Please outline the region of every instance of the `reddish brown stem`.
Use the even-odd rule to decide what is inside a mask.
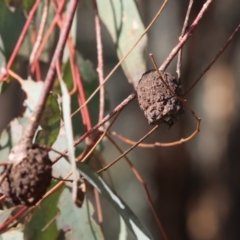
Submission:
[[[87,137],[90,135],[96,130],[109,120],[112,117],[120,111],[127,105],[135,98],[136,98],[136,93],[132,93],[134,94],[131,94],[121,103],[110,113],[102,119],[102,121],[98,123],[90,130],[84,134],[78,139],[74,142],[74,146],[76,146],[80,143]],[[52,161],[54,162],[58,161],[58,160],[62,157],[57,157],[57,158]],[[67,153],[67,150],[66,150],[62,152],[64,153],[63,154]]]
[[[169,55],[163,63],[159,69],[161,71],[165,71],[165,70],[176,55],[178,52],[186,42],[194,31],[199,23],[199,22],[202,18],[205,12],[206,12],[213,0],[207,0],[200,11],[192,24],[189,28],[188,30],[178,43],[173,49],[170,53]]]
[[[34,14],[35,14],[39,4],[40,4],[41,0],[37,0],[31,10],[28,17],[23,29],[19,37],[14,49],[8,62],[6,68],[8,70],[10,68],[14,61],[21,46],[25,36],[28,30],[34,16]],[[0,77],[0,81],[6,76],[4,75],[8,72],[4,72]]]
[[[0,231],[3,231],[6,227],[7,229],[7,226],[15,220],[24,213],[25,213],[28,208],[29,207],[22,207],[16,214],[9,219],[3,224],[0,226]]]
[[[105,100],[104,93],[105,95],[103,83],[104,82],[103,63],[103,51],[102,47],[101,30],[100,18],[99,17],[97,5],[96,0],[92,0],[94,9],[95,11],[95,30],[96,34],[97,50],[98,65],[97,69],[99,81],[99,85],[102,87],[99,90],[100,99],[99,108],[99,117],[98,121],[100,121],[103,119],[104,113],[104,98]]]
[[[71,0],[69,9],[69,13],[66,20],[65,24],[60,35],[60,37],[55,51],[48,71],[45,79],[43,91],[41,95],[37,106],[34,112],[26,129],[24,137],[27,139],[32,139],[36,130],[43,110],[49,93],[53,85],[55,78],[56,73],[56,69],[55,68],[57,63],[61,61],[62,56],[65,44],[67,40],[72,23],[75,11],[76,11],[78,0]]]

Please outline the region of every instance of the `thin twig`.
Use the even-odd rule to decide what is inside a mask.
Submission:
[[[159,69],[159,70],[164,72],[165,70],[176,55],[178,52],[183,46],[190,37],[198,25],[204,14],[205,14],[213,0],[207,0],[198,14],[194,21],[185,34],[182,38],[173,49],[168,56]]]
[[[37,0],[31,10],[29,14],[26,22],[20,35],[13,51],[9,60],[7,64],[6,69],[8,71],[12,65],[18,53],[23,41],[26,34],[28,30],[34,16],[38,8],[39,3],[40,5],[41,0]],[[4,75],[8,72],[4,72],[0,77],[0,81],[6,76]]]
[[[193,3],[193,0],[190,0],[189,3],[187,11],[184,22],[181,34],[179,38],[179,41],[181,41],[181,39],[184,35],[189,25],[189,18],[191,11]],[[178,53],[177,68],[176,72],[178,76],[178,80],[180,83],[181,79],[181,71],[182,55],[182,48],[181,48]]]
[[[55,68],[57,63],[61,61],[62,56],[65,44],[67,40],[68,36],[72,23],[75,11],[76,11],[78,0],[71,0],[70,2],[69,13],[66,20],[65,26],[64,26],[60,35],[58,43],[55,51],[44,83],[44,87],[38,103],[28,125],[24,134],[24,138],[32,139],[36,130],[44,108],[49,92],[51,89],[53,85],[55,78],[56,70]]]
[[[227,41],[217,54],[207,66],[199,76],[195,82],[193,84],[184,94],[185,97],[196,85],[200,80],[202,77],[211,67],[216,61],[223,52],[226,49],[233,39],[235,35],[239,30],[240,28],[240,24],[239,24],[232,34],[228,39]]]
[[[80,143],[87,137],[90,135],[96,130],[109,120],[112,117],[121,110],[127,105],[136,97],[136,93],[132,93],[134,94],[131,94],[121,103],[110,113],[105,117],[104,117],[102,121],[96,124],[92,129],[88,131],[84,134],[78,139],[74,142],[74,146],[76,146]],[[53,162],[59,161],[58,160],[62,157],[58,157],[53,160]],[[63,151],[63,154],[66,154],[67,152],[67,150]]]
[[[32,51],[29,58],[29,62],[31,65],[35,57],[35,55],[41,43],[44,30],[44,29],[46,22],[48,13],[49,5],[49,0],[45,0],[45,3],[40,24],[38,34],[37,33],[37,38],[32,50]]]
[[[101,27],[99,15],[96,0],[92,0],[94,11],[95,9],[95,29],[96,33],[97,51],[98,66],[97,68],[99,83],[100,87],[101,85],[99,92],[100,97],[99,106],[99,117],[98,121],[100,122],[103,119],[104,115],[104,114],[105,94],[103,82],[104,82],[103,64],[103,50],[101,34]]]
[[[106,129],[96,142],[94,145],[84,157],[85,158],[81,159],[81,162],[85,162],[89,156],[90,156],[97,146],[105,136],[110,129],[111,127],[114,123],[119,115],[121,111],[121,109],[114,118],[113,120]]]
[[[34,63],[40,56],[43,50],[46,45],[47,41],[48,41],[51,34],[52,34],[53,30],[55,27],[57,23],[57,21],[60,15],[59,15],[62,11],[63,10],[65,1],[61,1],[61,2],[57,10],[57,13],[51,23],[51,24],[46,32],[38,49],[33,60],[30,71],[33,73],[35,71],[36,65]]]
[[[0,226],[0,231],[3,231],[8,225],[14,221],[25,212],[25,211],[29,208],[25,206],[26,207],[23,207],[15,214]]]
[[[160,125],[157,125],[144,136],[132,146],[123,153],[117,158],[113,161],[103,168],[97,171],[99,173],[105,171],[117,162],[123,157],[127,154],[133,149],[137,146],[144,140],[154,132],[159,126]]]
[[[146,183],[143,178],[140,174],[139,172],[134,166],[128,157],[125,155],[124,157],[128,164],[129,164],[132,171],[140,183],[143,187],[147,197],[147,199],[149,203],[155,219],[156,221],[161,234],[162,234],[163,239],[166,240],[168,239],[165,231],[162,225],[158,215],[155,208],[154,204],[151,198],[151,196]],[[108,133],[106,136],[111,143],[115,146],[120,153],[121,154],[125,153],[122,150],[112,138]]]

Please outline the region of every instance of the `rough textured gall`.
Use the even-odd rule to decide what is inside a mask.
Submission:
[[[9,160],[8,165],[4,169],[1,175],[2,180],[1,189],[7,200],[11,202],[16,205],[21,205],[32,206],[36,204],[43,196],[46,192],[51,182],[52,174],[52,163],[48,156],[48,152],[46,150],[39,148],[35,148],[31,146],[23,151],[19,152],[15,149],[19,149],[19,145],[18,148],[13,148],[11,154],[12,157],[16,156],[16,160],[18,155],[25,156],[19,161]]]
[[[159,124],[164,123],[171,127],[178,119],[184,112],[182,101],[180,100],[174,95],[171,92],[165,85],[161,79],[157,70],[150,70],[143,74],[136,88],[138,100],[140,108],[144,113],[147,119],[149,124]],[[165,71],[162,75],[165,82],[170,88],[177,96],[182,97],[182,92],[180,84],[175,77]]]

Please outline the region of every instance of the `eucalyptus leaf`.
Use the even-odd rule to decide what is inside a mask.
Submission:
[[[151,235],[148,230],[141,222],[131,210],[116,193],[113,192],[110,187],[106,184],[102,178],[87,165],[82,163],[78,163],[78,167],[81,174],[89,183],[93,186],[107,199],[108,199],[111,204],[123,219],[125,223],[138,240],[146,240],[153,239]]]
[[[9,152],[10,154],[11,144],[11,140],[9,128],[5,129],[4,129],[0,136],[0,162],[6,162],[8,158]]]
[[[108,30],[116,47],[117,51],[118,58],[121,59],[130,49],[141,35],[145,29],[140,17],[138,9],[134,0],[97,0],[97,4],[100,17],[102,21]],[[143,73],[146,71],[146,67],[143,52],[145,48],[147,43],[147,39],[146,35],[145,35],[131,53],[125,60],[122,64],[122,68],[130,83],[132,83],[135,87]]]
[[[69,189],[65,189],[62,193],[58,204],[61,214],[57,218],[57,225],[58,229],[63,231],[65,234],[65,240],[77,240],[75,239],[88,240],[92,239],[97,240],[103,240],[104,238],[100,226],[96,224],[96,223],[92,218],[94,211],[92,205],[86,198],[81,208],[79,208],[73,203]]]
[[[40,3],[38,6],[36,14],[34,20],[33,24],[29,25],[28,31],[25,37],[19,52],[19,55],[28,59],[31,54],[33,48],[32,41],[32,37],[35,31],[39,32],[40,25],[44,10],[45,4],[46,1],[40,1]],[[39,61],[48,62],[49,62],[52,55],[52,52],[54,47],[56,34],[57,32],[57,28],[54,28],[52,32],[44,46],[43,50],[40,55],[38,59]],[[48,10],[47,17],[43,33],[42,37],[43,36],[45,36],[46,32],[49,28],[55,16],[55,12],[54,8],[52,4],[50,4]],[[27,10],[32,4],[31,0],[26,1],[26,0],[22,3],[25,10]]]

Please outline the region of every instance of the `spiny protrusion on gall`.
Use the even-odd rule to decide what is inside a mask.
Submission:
[[[171,127],[178,119],[184,112],[182,101],[172,94],[171,92],[165,85],[161,79],[157,70],[151,70],[144,73],[141,78],[136,88],[137,95],[140,108],[144,113],[147,119],[149,124],[159,124],[164,123]],[[181,83],[173,76],[165,71],[162,75],[166,84],[169,86],[173,93],[180,97],[182,97]]]
[[[19,161],[15,161],[15,164],[13,159],[6,165],[0,177],[3,179],[1,186],[1,192],[5,195],[6,199],[16,205],[20,205],[31,206],[35,205],[43,196],[46,193],[47,189],[50,185],[52,177],[52,163],[50,159],[46,150],[39,148],[32,147],[25,149],[26,153],[15,151],[13,150],[18,148],[12,148],[11,158],[15,155],[17,160],[19,154],[25,157]]]

